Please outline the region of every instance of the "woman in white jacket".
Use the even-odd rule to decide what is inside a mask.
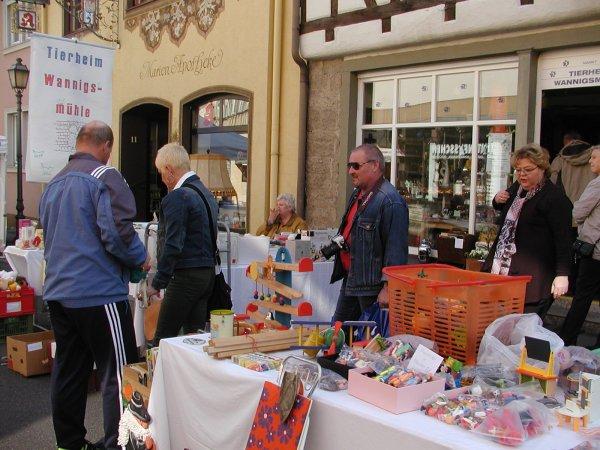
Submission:
[[[585,320],[592,301],[600,298],[600,175],[600,146],[593,146],[589,164],[596,178],[589,182],[579,199],[574,203],[573,212],[573,218],[578,226],[578,239],[594,245],[592,255],[580,258],[578,275],[576,284],[577,289],[560,334],[566,345],[575,345],[581,328]]]

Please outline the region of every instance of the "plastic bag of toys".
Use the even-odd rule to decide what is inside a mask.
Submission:
[[[557,334],[543,327],[541,318],[536,314],[511,314],[497,319],[488,326],[481,341],[476,364],[486,364],[499,363],[508,368],[513,370],[519,365],[521,348],[524,344],[524,337],[528,336],[549,341],[551,349],[555,355],[564,347],[564,342]],[[558,373],[559,359],[555,361],[555,373]],[[532,365],[544,364],[531,360]]]
[[[490,413],[481,424],[481,425],[474,429],[475,433],[487,437],[500,444],[510,446],[518,446],[528,439],[541,434],[547,431],[551,428],[556,425],[557,421],[555,415],[550,410],[540,403],[534,400],[528,399],[526,400],[516,400]]]
[[[328,391],[333,391],[346,390],[348,386],[348,382],[345,378],[333,371],[328,369],[322,369],[322,374],[321,378],[319,382],[319,388]]]

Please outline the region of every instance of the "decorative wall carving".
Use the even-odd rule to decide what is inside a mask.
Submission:
[[[167,33],[171,41],[179,46],[186,34],[188,27],[193,23],[204,38],[209,33],[218,17],[224,8],[224,0],[174,0],[176,1],[161,2],[153,9],[137,13],[133,10],[126,12],[125,27],[132,32],[136,27],[140,26],[140,34],[148,50],[154,51],[160,44],[163,33]]]

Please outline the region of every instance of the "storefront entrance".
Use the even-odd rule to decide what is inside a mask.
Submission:
[[[538,61],[536,102],[536,140],[550,152],[551,159],[555,157],[563,146],[564,133],[578,133],[583,140],[593,145],[600,144],[600,129],[597,125],[600,121],[600,47],[594,46],[547,52],[541,54]]]
[[[563,137],[565,133],[579,133],[584,141],[594,145],[600,143],[600,97],[600,86],[575,88],[547,90],[542,91],[541,131],[540,142],[543,147],[549,150],[551,158],[555,157],[563,145]]]
[[[120,167],[123,175],[132,190],[136,203],[137,213],[135,221],[148,221],[152,220],[154,212],[158,213],[161,199],[167,191],[154,165],[155,156],[159,148],[168,142],[169,108],[158,104],[145,103],[130,109],[122,114],[121,125],[120,154],[121,160]]]

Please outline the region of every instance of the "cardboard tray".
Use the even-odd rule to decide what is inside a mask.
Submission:
[[[50,373],[52,362],[47,350],[49,343],[55,339],[52,331],[44,331],[13,336],[9,336],[6,343],[8,360],[8,367],[12,370],[19,373],[25,377]]]
[[[416,385],[397,388],[369,377],[370,369],[351,369],[349,373],[348,393],[353,396],[393,413],[398,414],[420,409],[424,401],[439,392],[443,392],[445,384],[444,379],[436,376],[432,381]]]

